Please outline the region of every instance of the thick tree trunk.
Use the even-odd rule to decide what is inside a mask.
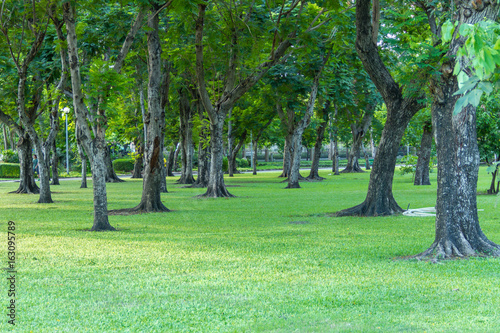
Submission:
[[[430,163],[432,146],[432,127],[431,123],[426,123],[423,128],[423,132],[421,141],[420,148],[417,154],[418,158],[415,173],[414,185],[431,185],[429,175],[430,171],[429,167]]]
[[[417,102],[420,98],[419,94],[415,93],[404,98],[402,94],[402,88],[396,83],[380,58],[377,47],[373,40],[372,26],[370,14],[371,10],[370,0],[356,0],[356,25],[357,29],[356,50],[366,70],[382,96],[387,106],[387,120],[383,130],[378,150],[370,177],[368,192],[364,202],[354,207],[336,213],[336,216],[380,216],[396,214],[403,211],[394,199],[392,191],[392,184],[398,149],[405,130],[410,120],[423,105]]]
[[[17,144],[17,148],[20,164],[20,183],[18,189],[13,193],[24,194],[38,194],[40,190],[35,181],[33,170],[32,147],[31,142],[28,135],[26,133],[24,136],[20,136],[19,140]]]
[[[300,188],[299,182],[300,172],[300,166],[302,146],[301,144],[303,131],[297,129],[294,134],[292,138],[292,142],[290,150],[291,160],[290,172],[288,179],[288,184],[286,188],[290,189],[295,188]]]
[[[93,148],[92,170],[94,215],[94,222],[91,231],[112,231],[116,229],[109,224],[107,205],[106,176],[107,168],[105,160],[106,158],[106,152],[108,147],[104,139],[97,138],[93,140],[92,150]]]
[[[193,145],[192,134],[193,127],[192,118],[193,113],[188,93],[184,87],[179,90],[180,129],[181,149],[182,154],[181,157],[182,162],[181,171],[181,176],[177,183],[180,184],[193,184],[195,181],[193,175],[193,158],[192,149]]]
[[[388,118],[382,134],[381,140],[370,177],[370,181],[367,195],[365,201],[359,205],[336,213],[336,216],[350,216],[354,215],[365,216],[379,216],[392,215],[398,213],[402,213],[403,209],[398,205],[393,196],[392,189],[393,178],[399,145],[404,134],[405,129],[410,119],[408,116],[407,119],[403,119],[399,121]]]
[[[500,246],[490,241],[484,234],[479,225],[476,194],[479,165],[479,152],[477,144],[476,121],[476,108],[469,104],[457,114],[453,115],[454,106],[458,97],[453,95],[458,89],[457,77],[452,74],[454,66],[453,60],[443,63],[441,71],[441,80],[430,85],[434,100],[432,111],[434,132],[438,158],[438,188],[436,208],[436,234],[434,242],[426,251],[416,256],[417,259],[430,257],[440,259],[471,256],[500,256]],[[461,3],[461,7],[457,16],[460,23],[476,24],[486,18],[496,20],[500,5],[496,2],[492,1],[487,3],[477,3],[475,7],[468,8],[466,3]],[[459,47],[465,43],[465,38],[453,38],[448,53],[448,59],[454,59]],[[470,59],[459,59],[461,68],[468,76],[473,75],[467,65]]]
[[[225,185],[223,176],[224,174],[222,166],[223,160],[223,128],[225,116],[225,113],[217,113],[217,119],[211,119],[210,129],[211,139],[211,159],[209,180],[206,193],[199,196],[206,197],[211,197],[215,198],[220,197],[235,197],[228,192]]]
[[[124,180],[120,179],[117,175],[113,167],[111,156],[111,151],[109,146],[107,144],[106,149],[105,159],[106,171],[106,182],[109,183],[117,183],[124,182]]]

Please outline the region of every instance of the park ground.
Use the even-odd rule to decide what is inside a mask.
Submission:
[[[328,214],[361,203],[366,194],[369,173],[335,176],[323,169],[324,182],[302,182],[301,189],[287,190],[275,171],[257,175],[241,174],[226,180],[230,192],[238,197],[229,199],[197,199],[204,189],[191,189],[175,184],[175,178],[168,178],[168,193],[162,195],[163,201],[172,212],[110,217],[110,221],[119,231],[98,233],[86,231],[92,226],[92,189],[79,189],[79,180],[68,180],[52,187],[54,204],[37,205],[37,196],[8,194],[19,185],[13,182],[0,182],[1,246],[5,249],[2,267],[7,263],[7,220],[15,221],[17,242],[16,327],[9,326],[7,315],[0,316],[0,331],[41,332],[340,332],[497,332],[500,325],[500,259],[484,258],[435,262],[403,259],[425,250],[434,240],[434,218],[401,216],[370,218],[333,218]],[[433,207],[436,197],[436,173],[431,174],[433,186],[413,187],[411,175],[395,174],[394,195],[403,208]],[[480,222],[486,236],[500,244],[499,196],[478,195]],[[108,184],[109,209],[131,208],[140,201],[142,180],[128,180],[119,184]],[[478,189],[484,192],[489,186],[490,176],[481,168]],[[0,305],[4,310],[8,303],[6,280],[0,289]]]

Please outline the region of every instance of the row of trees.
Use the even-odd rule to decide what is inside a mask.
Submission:
[[[386,110],[366,200],[360,205],[338,212],[338,216],[356,215],[373,216],[397,214],[403,211],[392,195],[392,181],[399,147],[409,123],[420,110],[420,116],[412,122],[423,133],[415,184],[428,184],[428,162],[434,127],[439,164],[436,241],[421,257],[433,255],[448,257],[485,253],[500,254],[499,247],[487,240],[479,228],[475,198],[478,162],[475,117],[477,104],[470,94],[478,91],[491,93],[488,82],[493,76],[483,75],[472,83],[468,81],[489,58],[480,62],[467,43],[479,34],[468,36],[462,27],[497,18],[499,5],[495,2],[458,1],[454,4],[437,1],[386,2],[382,11],[379,0],[335,1],[250,1],[220,0],[216,1],[142,0],[127,3],[26,1],[4,1],[0,18],[3,37],[0,43],[0,59],[5,65],[0,75],[3,85],[0,121],[17,133],[21,172],[20,192],[40,192],[40,203],[51,203],[49,179],[50,151],[54,150],[61,108],[71,103],[81,161],[89,160],[92,169],[94,200],[94,230],[114,230],[108,220],[106,181],[120,181],[113,171],[107,139],[111,134],[133,141],[138,149],[135,176],[143,175],[143,193],[140,203],[128,212],[168,212],[159,195],[166,190],[165,176],[170,172],[163,166],[165,143],[173,147],[168,159],[175,157],[174,150],[179,145],[182,159],[182,175],[178,182],[207,189],[203,197],[232,197],[224,184],[223,155],[228,157],[230,177],[235,170],[235,158],[244,143],[250,140],[255,149],[263,138],[280,137],[283,143],[283,177],[287,178],[288,188],[299,188],[300,155],[305,132],[309,129],[315,143],[315,155],[310,179],[320,180],[317,170],[320,148],[325,138],[335,144],[348,131],[352,137],[346,172],[361,170],[358,162],[376,113]],[[40,159],[40,190],[36,186],[30,169],[32,146]],[[469,100],[453,115],[459,83]],[[193,177],[193,147],[198,144],[198,178]],[[492,71],[500,61],[493,57]],[[461,207],[460,214],[449,207]]]

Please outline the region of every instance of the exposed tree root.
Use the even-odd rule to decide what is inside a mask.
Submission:
[[[108,215],[130,215],[147,213],[158,212],[170,212],[170,210],[160,202],[156,202],[152,203],[142,203],[137,206],[133,208],[114,210],[110,210],[108,211]]]
[[[355,168],[354,167],[352,168],[347,168],[347,167],[343,170],[339,172],[342,173],[363,173],[366,172],[359,167]]]
[[[193,176],[187,177],[188,176],[183,176],[185,177],[182,177],[175,182],[178,184],[194,184],[195,182],[195,180]]]
[[[496,257],[500,257],[500,246],[480,236],[476,241],[474,246],[464,238],[458,244],[448,239],[440,239],[439,241],[435,241],[427,250],[414,256],[409,257],[409,259],[428,260],[438,260],[462,258],[482,256],[481,257],[487,256]]]
[[[335,217],[356,216],[364,216],[368,217],[385,216],[400,214],[404,211],[393,199],[390,202],[384,205],[377,205],[376,202],[367,202],[367,200],[360,204],[351,208],[345,209],[331,215]]]
[[[293,184],[289,184],[286,188],[285,186],[285,189],[290,189],[301,188],[299,184],[299,182]]]
[[[118,178],[120,177],[114,176],[107,176],[106,179],[106,183],[118,183],[125,182],[125,180]]]
[[[100,232],[105,231],[116,231],[116,228],[112,227],[108,222],[108,225],[106,226],[94,226],[89,230],[92,231],[96,231]]]
[[[207,192],[201,195],[196,196],[199,197],[218,198],[222,197],[229,198],[235,197],[234,195],[230,194],[227,190],[225,186],[220,186],[212,187],[214,186],[210,186],[208,187],[207,188]]]
[[[39,194],[40,192],[40,188],[39,190],[38,186],[30,188],[29,188],[25,186],[21,186],[15,191],[10,192],[8,193],[15,194]]]
[[[322,181],[327,178],[325,178],[318,175],[309,175],[309,176],[305,178],[305,180],[310,181]]]

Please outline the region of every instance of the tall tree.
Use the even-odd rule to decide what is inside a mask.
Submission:
[[[356,0],[356,26],[357,30],[356,43],[356,49],[365,69],[382,96],[387,107],[387,118],[370,176],[368,192],[364,202],[354,207],[337,212],[336,216],[349,216],[353,215],[372,216],[392,215],[403,211],[394,198],[392,191],[392,185],[397,155],[400,143],[409,120],[423,107],[419,102],[422,97],[422,93],[419,88],[420,83],[409,84],[403,88],[396,82],[381,58],[376,42],[378,29],[372,28],[380,23],[376,21],[372,25],[371,10],[371,0]]]

